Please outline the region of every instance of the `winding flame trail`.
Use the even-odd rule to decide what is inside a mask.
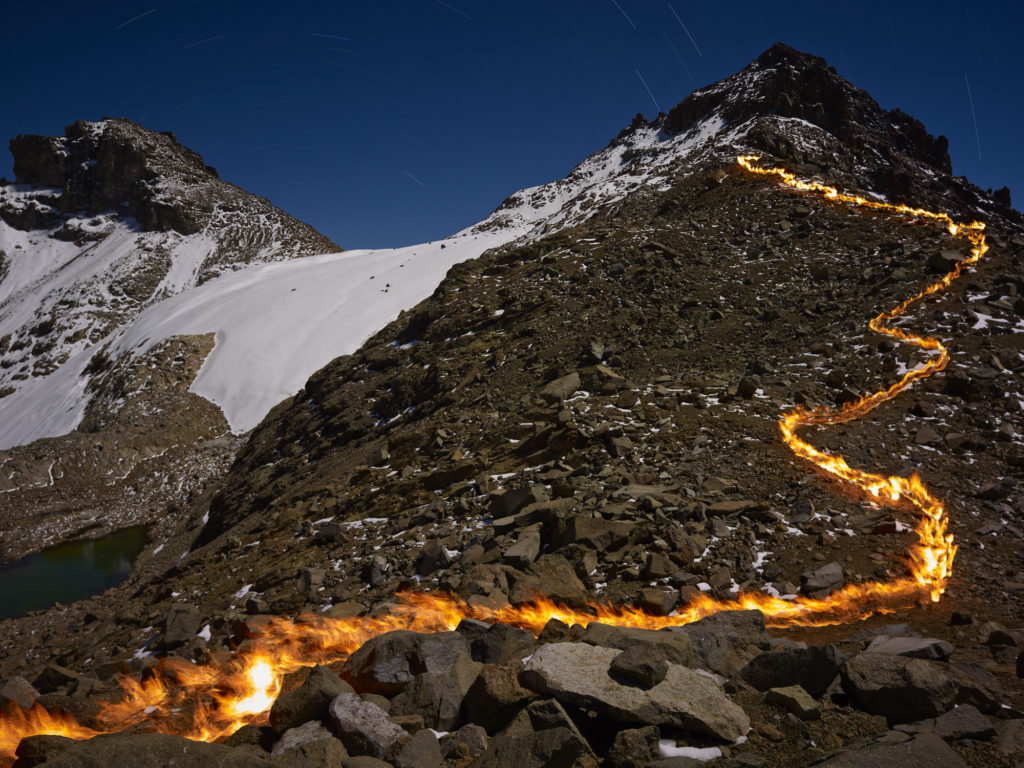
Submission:
[[[501,622],[540,632],[550,619],[581,625],[596,622],[654,629],[687,624],[718,612],[751,609],[762,610],[770,627],[817,626],[850,622],[908,607],[924,600],[938,601],[949,579],[956,549],[942,502],[931,495],[916,474],[908,478],[882,475],[851,468],[842,457],[818,450],[795,434],[803,427],[838,424],[857,419],[919,381],[945,368],[949,353],[938,340],[884,325],[904,314],[917,301],[946,287],[988,250],[981,223],[959,224],[946,214],[844,194],[825,184],[800,180],[786,169],[756,167],[757,155],[739,156],[738,163],[752,174],[776,177],[791,188],[862,207],[940,221],[953,236],[966,238],[971,245],[970,256],[936,282],[870,321],[869,328],[932,353],[928,360],[885,389],[868,395],[837,410],[798,408],[783,414],[779,424],[783,439],[795,454],[877,498],[892,502],[907,501],[920,512],[916,541],[909,551],[910,576],[890,582],[850,584],[822,599],[800,597],[790,601],[760,593],[743,593],[726,602],[702,595],[669,617],[652,616],[634,608],[594,604],[580,611],[540,598],[532,604],[491,609],[470,606],[451,596],[424,592],[399,594],[387,614],[335,620],[308,614],[297,619],[271,618],[230,659],[197,665],[179,659],[166,659],[144,679],[121,676],[122,697],[104,705],[90,728],[61,712],[50,713],[38,704],[26,711],[16,707],[0,715],[0,759],[13,757],[20,739],[32,734],[55,734],[81,739],[138,726],[207,741],[221,739],[247,723],[263,723],[286,674],[314,664],[341,661],[370,638],[391,630],[438,631],[453,630],[464,617]]]

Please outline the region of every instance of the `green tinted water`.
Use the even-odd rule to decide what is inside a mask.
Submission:
[[[62,544],[26,557],[0,568],[0,619],[23,615],[31,611],[50,607],[55,602],[68,603],[97,594],[123,581],[131,573],[132,564],[147,542],[146,527],[140,526],[117,531],[97,540]]]

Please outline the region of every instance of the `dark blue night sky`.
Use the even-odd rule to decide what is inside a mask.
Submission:
[[[297,3],[141,0],[137,2],[8,3],[1,35],[5,62],[0,134],[59,133],[73,120],[123,115],[156,130],[173,130],[181,142],[199,151],[226,179],[264,197],[324,232],[343,247],[394,246],[440,238],[482,218],[514,190],[562,177],[574,164],[607,143],[639,110],[651,118],[695,89],[734,73],[777,40],[822,57],[888,109],[899,107],[949,139],[954,171],[984,188],[1009,185],[1018,209],[1024,199],[1024,72],[1020,51],[1024,12],[1017,2],[789,2],[597,0],[536,1],[432,0]],[[4,156],[0,174],[11,177],[11,158]]]

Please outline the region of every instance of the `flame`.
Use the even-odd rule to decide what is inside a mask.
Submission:
[[[71,715],[61,712],[50,712],[37,702],[29,709],[23,709],[12,702],[9,709],[0,711],[0,760],[4,757],[14,758],[16,749],[22,738],[33,735],[55,735],[78,739],[87,739],[99,734],[96,730],[80,725]]]
[[[871,330],[935,354],[885,389],[863,396],[838,410],[797,408],[784,414],[779,424],[784,441],[796,455],[863,490],[874,498],[883,498],[891,502],[908,501],[921,515],[916,531],[918,540],[909,553],[913,583],[926,592],[934,603],[939,600],[952,573],[952,564],[957,548],[952,534],[947,533],[948,521],[943,503],[931,495],[916,473],[909,478],[882,475],[851,468],[842,457],[818,450],[795,435],[798,429],[808,426],[825,426],[847,422],[862,417],[879,405],[893,398],[916,382],[944,369],[950,360],[948,350],[938,339],[919,335],[884,324],[898,318],[923,298],[943,290],[959,277],[965,268],[981,259],[989,249],[984,234],[985,225],[977,221],[965,224],[956,222],[947,214],[904,205],[868,200],[863,197],[841,193],[834,187],[817,182],[800,180],[792,173],[779,167],[763,168],[755,166],[758,156],[748,155],[736,158],[740,165],[753,174],[778,177],[783,183],[799,190],[818,193],[829,199],[850,203],[862,207],[940,221],[952,236],[965,238],[970,244],[969,256],[955,264],[953,269],[892,309],[881,312],[868,322]],[[886,590],[901,587],[905,579],[885,586]]]
[[[293,620],[271,616],[229,659],[212,656],[204,665],[177,659],[164,659],[142,678],[120,677],[121,698],[102,705],[93,728],[78,723],[68,714],[47,712],[41,705],[0,713],[0,758],[13,756],[20,739],[31,734],[57,734],[80,739],[137,726],[205,741],[222,739],[247,723],[263,724],[287,674],[314,664],[340,662],[370,638],[398,628],[426,632],[453,630],[464,617],[508,624],[539,633],[551,619],[582,626],[594,622],[652,629],[684,625],[719,612],[752,609],[762,610],[770,627],[817,626],[851,622],[940,598],[951,575],[956,548],[943,504],[931,494],[916,474],[908,478],[881,475],[850,467],[842,456],[820,451],[796,435],[802,427],[841,424],[861,417],[918,381],[944,369],[950,354],[938,340],[884,325],[905,313],[916,302],[946,287],[988,250],[981,223],[959,224],[946,214],[849,195],[819,182],[801,180],[785,169],[756,167],[757,155],[739,156],[738,163],[752,174],[778,177],[785,185],[838,202],[942,222],[951,235],[967,239],[971,246],[970,256],[937,281],[870,321],[869,328],[932,353],[929,359],[885,389],[864,396],[838,410],[798,408],[784,413],[779,423],[783,441],[799,457],[859,488],[871,497],[892,503],[908,502],[920,513],[916,542],[908,553],[910,576],[887,582],[852,583],[824,598],[800,597],[790,600],[761,593],[741,593],[727,602],[703,594],[666,617],[649,615],[638,609],[594,603],[577,610],[540,596],[531,604],[490,608],[469,605],[450,595],[425,592],[400,593],[384,615],[338,619],[308,614]]]

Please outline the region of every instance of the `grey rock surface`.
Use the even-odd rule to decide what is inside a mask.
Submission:
[[[708,675],[677,664],[670,665],[665,680],[648,690],[620,684],[609,675],[610,662],[618,655],[616,650],[590,646],[583,643],[563,643],[542,646],[524,667],[519,679],[525,686],[539,693],[551,695],[563,702],[594,710],[615,721],[629,723],[664,725],[707,735],[730,742],[745,734],[749,727],[747,715],[723,693],[717,681]]]
[[[330,705],[330,713],[336,732],[348,751],[356,755],[367,755],[383,759],[391,754],[394,749],[409,738],[409,733],[391,721],[385,712],[375,704],[364,701],[354,694],[344,693],[336,697]]]

